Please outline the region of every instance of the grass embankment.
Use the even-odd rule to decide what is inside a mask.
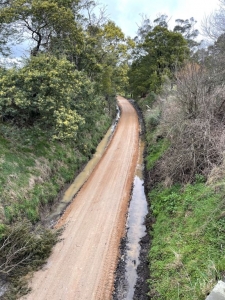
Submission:
[[[158,176],[158,171],[162,171],[162,166],[156,166],[163,158],[170,149],[170,143],[166,138],[162,136],[158,126],[160,117],[159,111],[157,107],[149,109],[146,113],[145,105],[149,99],[145,101],[139,102],[145,112],[147,149],[146,150],[146,165],[148,176],[152,181],[150,185],[147,179],[147,183],[149,190],[148,197],[152,213],[155,220],[150,232],[152,242],[149,257],[150,270],[149,275],[149,283],[151,299],[156,299],[169,300],[174,299],[199,300],[204,299],[214,286],[218,279],[223,277],[225,269],[225,203],[224,199],[225,193],[225,187],[224,180],[218,180],[212,177],[208,178],[197,174],[193,183],[173,183],[165,178],[162,182]]]
[[[83,165],[84,163],[88,161],[94,152],[97,145],[111,124],[109,118],[103,117],[93,132],[84,136],[77,142],[65,142],[51,141],[47,134],[34,129],[20,129],[13,127],[2,126],[0,134],[0,166],[1,170],[0,177],[0,212],[1,210],[0,220],[4,222],[9,222],[24,217],[34,223],[40,220],[42,215],[48,207],[52,206],[57,197],[58,193],[66,183],[70,182]]]
[[[58,233],[40,226],[41,222],[57,201],[59,193],[67,183],[70,183],[95,151],[97,145],[111,124],[111,119],[103,114],[99,119],[95,128],[93,127],[90,132],[83,133],[76,141],[64,141],[62,142],[51,139],[51,133],[44,132],[37,128],[28,129],[7,125],[1,125],[0,132],[0,243],[0,282],[2,278],[10,287],[8,294],[4,295],[5,299],[13,299],[26,290],[21,289],[20,276],[41,265],[49,255],[52,247],[57,240]]]
[[[152,190],[149,195],[154,216],[156,217],[156,222],[153,226],[151,249],[149,253],[150,269],[151,278],[149,282],[153,299],[204,299],[218,279],[221,278],[221,271],[224,271],[225,261],[224,255],[225,239],[225,218],[220,212],[224,205],[224,200],[225,190],[224,185],[220,185],[220,191],[216,193],[213,188],[197,181],[194,185],[178,186],[173,186],[170,188],[160,188],[160,186]]]

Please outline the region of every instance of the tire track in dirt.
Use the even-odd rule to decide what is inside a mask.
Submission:
[[[62,299],[91,300],[107,300],[111,299],[114,281],[114,273],[117,263],[120,240],[123,235],[125,230],[126,216],[135,169],[137,164],[139,127],[137,114],[131,104],[124,98],[118,96],[118,102],[122,111],[120,120],[111,142],[97,166],[89,178],[57,224],[57,228],[65,224],[65,229],[62,235],[63,240],[54,247],[52,254],[44,268],[35,273],[30,283],[32,292],[21,299],[34,300],[58,300]]]

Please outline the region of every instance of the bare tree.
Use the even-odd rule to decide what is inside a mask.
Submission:
[[[91,27],[96,27],[94,28],[100,27],[106,23],[108,19],[107,7],[106,5],[102,5],[100,2],[91,0],[82,0],[77,3],[74,1],[72,8],[74,15],[76,21],[80,24],[81,24],[84,29],[85,30]]]
[[[220,1],[219,9],[218,9],[210,14],[209,16],[205,16],[202,23],[202,30],[204,35],[214,41],[218,39],[219,37],[220,36],[225,33],[225,0],[220,0],[219,3]]]

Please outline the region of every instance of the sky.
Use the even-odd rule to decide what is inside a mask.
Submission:
[[[127,35],[134,37],[136,34],[138,26],[141,22],[141,15],[146,15],[153,21],[160,14],[167,14],[170,20],[169,25],[172,29],[174,24],[174,20],[179,18],[182,19],[188,19],[192,17],[197,21],[196,29],[201,29],[201,23],[204,17],[209,14],[218,7],[219,0],[99,0],[102,4],[107,6],[107,13],[109,14],[109,18],[113,20],[123,31]]]
[[[157,18],[158,15],[163,14],[168,15],[169,23],[169,27],[173,30],[175,19],[188,19],[192,17],[197,21],[196,29],[201,29],[201,23],[204,17],[209,14],[218,7],[219,0],[98,0],[98,2],[105,6],[106,6],[109,19],[113,20],[122,30],[125,34],[127,36],[135,37],[137,32],[138,27],[141,23],[142,15],[146,15],[152,21]],[[23,44],[12,47],[12,55],[11,57],[15,58],[26,57],[30,52],[25,50],[27,43],[25,48]],[[199,39],[202,39],[201,35]],[[12,63],[14,61],[11,59]],[[0,62],[1,64],[1,57]]]

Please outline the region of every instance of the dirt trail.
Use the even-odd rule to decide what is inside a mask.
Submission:
[[[118,102],[122,110],[121,118],[113,138],[110,144],[102,158],[90,177],[58,223],[57,226],[65,225],[65,229],[62,236],[63,240],[54,247],[52,254],[44,268],[35,273],[30,284],[32,292],[22,299],[43,300],[85,300],[106,300],[111,299],[114,279],[114,272],[116,268],[120,240],[124,232],[128,203],[135,170],[137,162],[138,150],[138,141],[139,127],[137,114],[131,104],[124,98],[118,96]]]

